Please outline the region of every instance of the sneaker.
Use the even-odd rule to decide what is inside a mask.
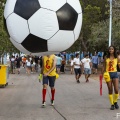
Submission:
[[[51,105],[54,106],[54,100],[51,100]]]
[[[42,102],[42,103],[43,108],[44,107],[46,106],[45,101]]]
[[[110,110],[114,110],[114,105],[111,105],[111,106]]]
[[[79,79],[78,81],[77,79],[77,83],[80,83]]]
[[[116,109],[119,109],[119,107],[116,101],[114,104],[114,105]]]

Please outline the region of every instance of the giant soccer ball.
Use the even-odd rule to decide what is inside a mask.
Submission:
[[[82,13],[81,6],[79,2],[79,0],[7,0],[5,7],[4,13],[5,21],[10,38],[11,41],[14,45],[17,48],[22,52],[26,54],[30,54],[38,55],[47,53],[54,53],[66,50],[67,49],[78,39],[80,32],[82,24]]]

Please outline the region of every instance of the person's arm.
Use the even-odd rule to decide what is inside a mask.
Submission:
[[[120,55],[118,55],[117,60],[118,67],[120,68]]]
[[[81,67],[82,74],[84,74],[84,60],[82,59],[80,63],[80,67]]]
[[[81,60],[81,67],[83,70],[84,66],[84,62],[85,61]]]
[[[47,76],[55,69],[56,65],[56,60],[57,62],[56,57],[54,57],[53,61],[53,65],[51,69],[46,73],[45,72],[44,76]]]
[[[92,67],[92,61],[90,59],[89,63],[91,69]]]

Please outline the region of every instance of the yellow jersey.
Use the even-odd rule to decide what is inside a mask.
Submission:
[[[44,56],[43,59],[43,74],[49,72],[53,66],[54,62],[54,60],[53,60],[55,57],[55,55],[50,55],[50,57]],[[48,76],[56,76],[56,66],[53,71],[51,73],[50,72]]]
[[[117,58],[113,59],[114,60],[110,60],[110,58],[107,58],[106,61],[106,71],[109,72],[117,72]]]

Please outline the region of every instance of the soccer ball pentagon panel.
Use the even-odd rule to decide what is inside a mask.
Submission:
[[[30,54],[38,55],[42,54],[49,53],[49,54],[58,52],[63,51],[67,49],[71,46],[72,46],[74,42],[78,39],[80,32],[82,24],[82,13],[81,6],[79,2],[79,0],[7,0],[5,7],[4,13],[5,23],[7,27],[7,30],[9,34],[11,42],[13,43],[15,47],[19,49],[22,52],[26,54]]]

